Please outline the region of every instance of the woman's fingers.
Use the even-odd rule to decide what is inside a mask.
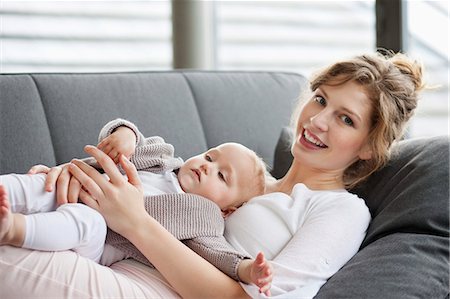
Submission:
[[[64,204],[68,202],[67,197],[67,191],[69,187],[70,177],[71,179],[71,174],[69,173],[67,165],[63,166],[59,174],[57,174],[56,183],[56,196],[57,204],[58,206]],[[50,176],[51,172],[47,175]]]
[[[102,199],[104,196],[104,192],[109,186],[106,185],[109,184],[105,178],[96,170],[94,168],[79,160],[72,160],[72,162],[69,166],[69,170],[71,174],[75,177],[88,193],[95,199]],[[81,189],[80,196],[83,190]]]
[[[99,205],[97,201],[87,192],[85,190],[81,189],[80,192],[79,197],[81,201],[90,207],[96,210],[99,210]]]
[[[138,175],[137,169],[136,169],[135,165],[130,162],[128,158],[127,159],[124,155],[120,155],[119,158],[120,163],[128,178],[128,182],[134,186],[141,191],[143,190],[141,181]]]
[[[81,189],[81,185],[78,180],[74,177],[72,176],[70,180],[69,187],[67,195],[68,202],[71,203],[77,203],[78,201]]]
[[[85,146],[85,152],[94,157],[101,166],[105,172],[109,177],[112,183],[115,185],[121,184],[125,182],[125,180],[123,176],[120,172],[115,163],[110,157],[96,147],[90,145],[86,145],[88,146]]]

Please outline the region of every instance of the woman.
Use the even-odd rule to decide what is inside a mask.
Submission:
[[[281,240],[276,248],[267,248],[273,251],[274,277],[272,291],[273,296],[289,292],[292,297],[312,297],[326,281],[356,253],[362,240],[370,218],[368,211],[362,200],[345,191],[363,180],[386,163],[392,143],[400,138],[405,124],[412,115],[417,103],[417,93],[422,87],[421,67],[400,54],[387,58],[377,55],[366,55],[336,63],[318,73],[311,81],[312,96],[294,112],[295,136],[291,150],[294,158],[292,165],[284,178],[268,182],[267,194],[256,198],[233,214],[226,226],[239,226],[249,222],[252,229],[250,233],[259,237],[267,233],[270,239],[283,233],[293,235],[291,241]],[[93,169],[76,160],[63,170],[69,170],[87,190],[80,193],[80,197],[85,203],[99,211],[105,218],[109,227],[130,240],[153,264],[181,297],[192,298],[230,297],[234,298],[259,296],[255,288],[235,282],[183,245],[146,213],[143,207],[141,187],[134,166],[121,156],[120,162],[130,178],[128,182],[119,174],[112,160],[99,150],[89,147],[87,152],[98,160],[114,183],[108,182]],[[265,222],[275,220],[274,214],[282,213],[287,207],[292,208],[282,215],[288,225],[272,231],[267,231],[256,222],[262,217]],[[64,284],[72,276],[77,283],[83,275],[76,273],[71,276],[64,272],[56,283]],[[246,236],[228,235],[237,246],[245,246]],[[107,289],[103,281],[93,282],[92,289]],[[49,177],[52,184],[62,170],[57,167]],[[159,297],[175,296],[175,292],[165,294]],[[67,175],[63,175],[60,180],[67,182]],[[96,292],[86,291],[91,298]],[[117,278],[119,286],[126,283]],[[260,215],[255,211],[267,211]],[[112,292],[118,297],[124,294]],[[263,242],[254,247],[267,245]]]

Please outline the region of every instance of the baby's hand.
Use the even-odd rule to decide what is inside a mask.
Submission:
[[[272,272],[272,266],[265,258],[263,253],[259,252],[251,266],[250,273],[251,282],[259,287],[259,291],[267,296],[271,296],[270,290],[273,277]]]
[[[123,126],[118,128],[109,136],[101,141],[97,146],[100,150],[107,154],[116,164],[119,163],[119,157],[122,153],[126,158],[130,159],[131,155],[133,155],[135,151],[136,145],[136,136],[134,132],[127,127]]]

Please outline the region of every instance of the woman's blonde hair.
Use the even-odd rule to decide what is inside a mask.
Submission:
[[[383,54],[379,53],[358,56],[351,59],[337,62],[314,75],[310,82],[310,87],[313,92],[321,85],[329,85],[334,86],[343,84],[350,81],[355,82],[363,87],[371,103],[372,114],[370,121],[370,128],[367,140],[372,156],[370,160],[359,160],[348,167],[344,174],[344,182],[347,188],[351,188],[367,178],[374,172],[385,166],[389,158],[391,145],[402,137],[407,122],[413,114],[418,102],[418,92],[424,88],[422,73],[424,69],[420,63],[400,53],[395,54],[387,51]]]

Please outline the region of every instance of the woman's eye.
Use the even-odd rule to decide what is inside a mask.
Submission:
[[[325,98],[324,98],[321,96],[316,96],[314,100],[320,104],[320,105],[325,106],[326,106],[326,102]]]
[[[225,182],[225,178],[223,174],[220,172],[219,171],[218,175],[221,180]]]
[[[346,124],[346,125],[353,126],[353,122],[351,118],[345,115],[341,116],[342,121]]]
[[[211,157],[207,154],[206,153],[205,158],[208,162],[212,162],[212,161]]]

